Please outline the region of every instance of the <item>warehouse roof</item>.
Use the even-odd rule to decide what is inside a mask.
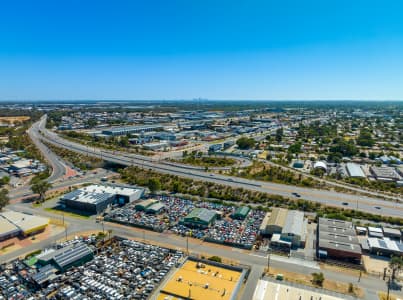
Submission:
[[[80,260],[89,255],[93,254],[92,250],[86,245],[82,243],[78,243],[78,244],[73,245],[73,247],[68,247],[66,250],[65,248],[59,249],[63,251],[61,251],[57,253],[54,257],[54,261],[59,267],[64,268],[75,262]]]
[[[146,211],[156,212],[164,208],[165,206],[164,204],[160,202],[155,202],[157,203],[154,203],[148,207],[147,207]]]
[[[260,231],[265,231],[269,221],[271,214],[272,213],[268,212],[264,215],[266,216],[264,217],[262,222],[260,226]]]
[[[98,185],[92,185],[73,191],[64,195],[61,199],[68,200],[74,200],[82,202],[90,203],[95,204],[100,203],[116,195],[126,196],[130,197],[130,196],[139,192],[139,189],[134,188],[118,187],[114,186]]]
[[[145,209],[153,205],[156,201],[155,199],[146,199],[148,200],[144,200],[139,202],[134,206],[138,207],[142,207],[140,208]]]
[[[383,234],[383,232],[382,228],[376,227],[368,227],[369,232],[373,232]]]
[[[246,206],[240,206],[242,207],[238,207],[234,213],[234,216],[240,216],[244,218],[247,216],[250,210],[250,208]]]
[[[288,212],[286,219],[285,225],[282,231],[282,234],[287,233],[291,233],[295,235],[303,236],[304,230],[304,214],[302,211],[292,210]]]
[[[347,243],[359,244],[359,241],[357,237],[355,236],[348,235],[335,233],[323,231],[320,231],[319,233],[319,237],[320,241],[321,239],[340,242]]]
[[[35,230],[48,225],[49,221],[49,219],[37,216],[27,214],[13,211],[8,211],[1,213],[2,216],[12,223],[17,227],[24,233],[28,233]]]
[[[344,228],[353,228],[352,222],[342,220],[323,218],[319,218],[319,224],[322,225],[334,226]]]
[[[400,178],[400,177],[396,171],[391,167],[386,166],[380,167],[372,166],[371,169],[372,173],[374,174],[376,178],[382,178],[386,179],[399,180]]]
[[[53,259],[59,267],[63,268],[72,263],[79,260],[88,255],[92,254],[92,250],[89,247],[82,243],[75,244],[71,244],[65,247],[55,250],[47,252],[36,256],[38,259],[45,262],[49,262]]]
[[[393,228],[383,227],[383,230],[384,234],[399,237],[401,236],[401,231],[398,229]]]
[[[283,227],[287,218],[288,210],[283,208],[273,208],[272,212],[267,225],[273,225],[281,227]]]
[[[347,171],[349,175],[349,176],[354,177],[360,177],[364,178],[366,177],[363,171],[359,165],[354,163],[347,163],[346,166]]]
[[[319,239],[319,248],[331,249],[360,254],[362,253],[361,248],[362,247],[358,244],[349,243],[336,241],[333,240]]]
[[[403,254],[403,243],[391,240],[388,238],[381,239],[375,238],[368,238],[367,241],[370,248],[384,249],[385,250],[397,252]]]
[[[212,219],[216,216],[216,212],[205,208],[196,208],[192,210],[191,213],[186,216],[185,219],[199,219],[207,223],[210,223]]]
[[[5,218],[1,216],[0,217],[0,237],[5,236],[14,235],[12,234],[17,234],[20,230],[19,228]]]

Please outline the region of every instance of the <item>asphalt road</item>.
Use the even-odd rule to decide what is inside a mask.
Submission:
[[[270,194],[280,195],[286,197],[296,197],[291,193],[298,193],[302,199],[320,203],[327,205],[352,209],[357,209],[361,211],[387,216],[399,217],[403,217],[403,204],[400,202],[383,200],[376,198],[324,190],[306,188],[274,183],[251,180],[194,170],[184,169],[177,166],[167,165],[160,163],[157,159],[138,155],[100,149],[90,147],[63,139],[53,132],[45,129],[46,118],[42,118],[39,122],[32,125],[42,132],[41,139],[76,152],[83,153],[103,159],[108,161],[127,166],[134,165],[164,173],[199,180],[221,184],[237,188],[243,188],[249,190],[263,192]]]
[[[40,134],[37,126],[33,126],[28,130],[28,134],[36,146],[42,153],[47,161],[48,161],[52,168],[52,172],[50,176],[46,179],[49,182],[54,182],[59,179],[63,177],[66,172],[66,166],[64,162],[44,145],[39,138]]]

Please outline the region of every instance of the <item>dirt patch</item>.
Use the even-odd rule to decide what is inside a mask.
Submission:
[[[331,291],[343,294],[351,295],[360,298],[364,298],[364,291],[360,288],[353,285],[351,288],[349,284],[324,279],[322,288],[325,290]],[[297,283],[309,286],[318,287],[312,283],[312,276],[310,275],[291,272],[284,270],[274,268],[270,267],[270,272],[266,272],[266,275],[274,277],[278,274],[282,274],[285,281]]]
[[[30,120],[30,117],[28,116],[14,116],[12,117],[0,117],[0,124],[13,124],[17,122],[22,122]]]
[[[358,278],[360,274],[360,270],[350,269],[338,266],[330,265],[321,263],[320,265],[321,269],[326,270],[342,273],[349,274],[347,275],[355,276]],[[361,275],[364,276],[366,276],[364,272],[361,271]]]

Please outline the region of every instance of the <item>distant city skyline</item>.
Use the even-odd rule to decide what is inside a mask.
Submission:
[[[403,1],[336,1],[239,1],[185,1],[175,0],[131,1],[127,0],[109,1],[53,1],[45,0],[37,2],[24,0],[3,3],[0,12],[0,101],[47,100],[175,100],[199,98],[220,100],[403,100],[403,20],[400,15],[403,10]]]

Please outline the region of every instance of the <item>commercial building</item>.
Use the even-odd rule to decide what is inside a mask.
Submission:
[[[385,256],[393,256],[391,255],[399,256],[403,256],[403,244],[399,241],[392,240],[388,238],[381,239],[375,238],[367,238],[367,243],[371,253],[378,255]]]
[[[29,236],[42,231],[45,230],[49,223],[49,219],[32,215],[14,211],[6,211],[1,213],[0,214],[1,225],[2,223],[1,230],[3,239],[8,238],[15,236],[20,235],[24,237]]]
[[[249,207],[245,206],[240,206],[242,207],[238,207],[234,213],[232,214],[232,218],[242,220],[244,220],[247,216],[251,209]]]
[[[153,214],[157,214],[161,212],[165,207],[164,203],[156,202],[146,208],[146,213]]]
[[[379,167],[375,166],[371,166],[373,167],[370,167],[370,170],[373,175],[377,180],[387,182],[396,181],[400,180],[400,176],[399,175],[395,170],[394,168],[387,166]]]
[[[182,220],[183,224],[189,227],[198,228],[207,228],[211,225],[213,224],[217,217],[217,213],[215,211],[204,208],[195,208]]]
[[[391,228],[383,227],[383,231],[384,237],[391,238],[389,239],[400,241],[402,236],[400,229]]]
[[[0,214],[0,241],[1,241],[12,238],[19,235],[20,234],[20,230],[18,227],[2,216]]]
[[[70,268],[74,266],[79,266],[92,259],[93,259],[94,255],[93,251],[89,247],[83,243],[79,243],[75,244],[72,244],[57,250],[45,252],[44,254],[37,255],[38,261],[39,264],[44,266],[50,264],[54,266],[59,270],[63,272]]]
[[[359,165],[354,163],[347,163],[346,165],[346,169],[349,177],[356,178],[366,178],[366,177],[363,171]]]
[[[288,212],[286,219],[285,224],[281,232],[281,240],[286,241],[291,243],[292,247],[304,247],[305,243],[305,238],[307,223],[304,219],[304,212],[300,211],[293,210]]]
[[[378,227],[368,227],[368,236],[370,237],[377,238],[381,238],[381,240],[384,236],[382,228]]]
[[[163,126],[159,125],[150,125],[148,126],[133,126],[119,127],[110,129],[102,130],[102,134],[108,135],[111,136],[120,136],[130,134],[137,134],[147,132],[163,130]]]
[[[107,205],[116,204],[123,205],[134,201],[140,199],[144,192],[144,189],[101,185],[91,185],[86,187],[73,191],[62,196],[60,201],[70,208],[92,213],[99,213],[105,210],[109,206]]]
[[[271,213],[269,212],[268,211],[265,215],[259,228],[259,234],[262,236],[266,236],[268,235],[267,231],[267,227],[270,219]]]
[[[148,199],[141,201],[137,203],[136,202],[135,208],[136,210],[141,211],[146,211],[146,209],[153,205],[153,204],[157,202],[155,199]]]
[[[317,257],[324,259],[329,259],[341,260],[356,263],[361,263],[362,250],[352,223],[346,221],[321,218],[319,220],[317,231]]]
[[[265,234],[270,235],[276,233],[280,234],[285,224],[288,213],[288,210],[283,208],[273,208],[265,229]]]

